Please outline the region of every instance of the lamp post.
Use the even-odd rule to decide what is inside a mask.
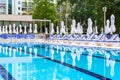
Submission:
[[[96,25],[97,21],[95,20],[94,22],[96,27]]]
[[[105,29],[106,21],[106,17],[107,7],[106,6],[102,8],[104,13],[104,27]]]
[[[95,25],[94,30],[95,34],[99,34],[98,33],[96,30],[96,23],[97,21],[96,20],[94,21]]]
[[[66,20],[66,32],[67,30],[68,32],[67,27],[68,23],[67,25],[68,19],[68,14],[65,14]]]

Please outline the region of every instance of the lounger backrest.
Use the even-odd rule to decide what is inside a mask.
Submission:
[[[96,34],[91,34],[87,39],[87,40],[91,40],[94,39]]]
[[[79,38],[82,40],[86,39],[88,37],[85,35],[83,35]]]
[[[111,37],[110,39],[114,40],[120,35],[116,34],[112,36]]]
[[[98,39],[98,40],[102,40],[105,35],[103,34],[99,34]]]

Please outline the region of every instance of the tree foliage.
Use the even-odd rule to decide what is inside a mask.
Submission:
[[[66,15],[70,15],[71,10],[70,3],[68,0],[59,0],[57,6],[58,11],[57,12],[57,16],[58,16],[60,20],[64,20],[66,17]]]
[[[34,4],[33,11],[33,18],[36,19],[49,19],[53,22],[57,21],[56,20],[56,8],[55,4],[47,0],[33,0],[35,5]]]
[[[102,9],[105,5],[107,7],[106,18],[106,19],[110,19],[111,14],[114,14],[115,16],[115,20],[116,18],[115,24],[117,29],[115,30],[117,30],[116,33],[119,33],[120,19],[119,15],[120,13],[120,0],[58,0],[59,5],[65,2],[70,3],[71,11],[69,13],[71,19],[74,18],[77,22],[81,22],[81,23],[85,28],[87,25],[87,20],[89,17],[92,18],[93,22],[96,20],[97,21],[97,25],[100,31],[101,27],[104,27],[104,14]],[[95,24],[94,22],[93,27]]]

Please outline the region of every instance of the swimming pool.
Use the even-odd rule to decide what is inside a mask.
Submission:
[[[1,43],[0,46],[0,80],[25,80],[120,80],[120,54],[120,50],[116,49],[113,49],[90,47],[74,46],[46,44],[40,43],[36,44],[32,43]]]

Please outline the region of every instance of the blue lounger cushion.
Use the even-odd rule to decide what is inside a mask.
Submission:
[[[35,35],[34,34],[30,34],[29,33],[28,38],[33,39],[35,38]]]
[[[1,38],[6,39],[8,38],[7,35],[8,34],[3,34],[2,33]]]

